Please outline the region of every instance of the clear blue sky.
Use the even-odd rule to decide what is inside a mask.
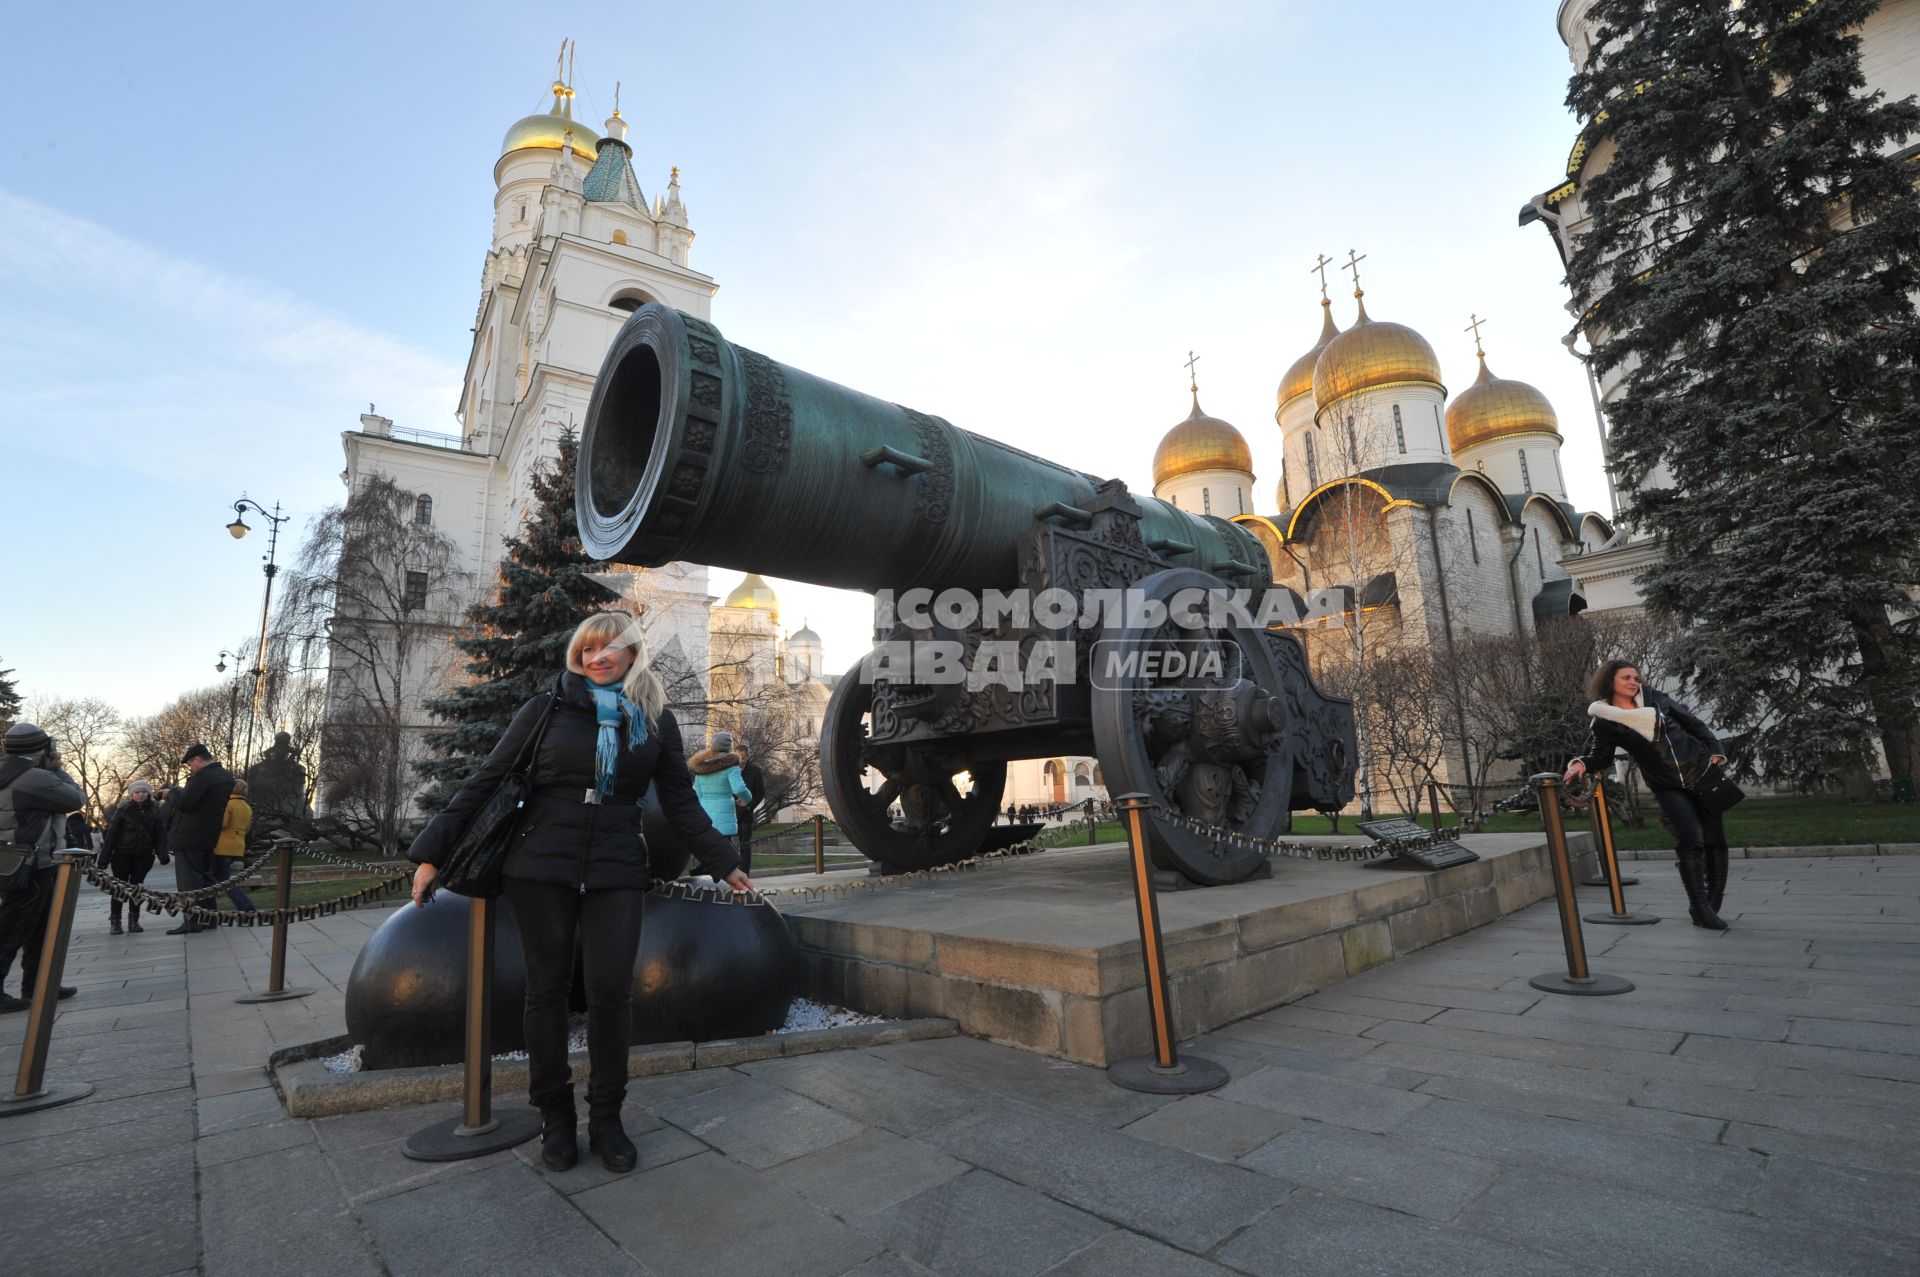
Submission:
[[[1423,331],[1457,392],[1474,373],[1467,313],[1483,313],[1493,367],[1545,389],[1561,413],[1574,503],[1605,507],[1587,391],[1558,339],[1568,326],[1557,259],[1543,230],[1514,225],[1525,198],[1555,183],[1574,132],[1562,102],[1568,65],[1548,0],[1456,4],[1197,3],[1131,4],[334,5],[36,6],[11,13],[0,65],[8,125],[0,149],[0,384],[5,385],[6,526],[0,656],[32,694],[96,694],[139,712],[213,679],[215,653],[252,635],[259,605],[258,544],[221,531],[242,490],[306,519],[341,496],[339,434],[371,400],[401,425],[449,431],[489,229],[492,165],[508,123],[542,108],[560,38],[578,38],[576,113],[598,128],[620,80],[642,187],[651,198],[677,163],[695,233],[692,264],[720,281],[713,318],[730,337],[781,360],[1146,489],[1153,445],[1187,410],[1185,352],[1198,350],[1202,403],[1250,437],[1266,506],[1280,474],[1272,388],[1318,328],[1312,257],[1360,249],[1370,313]],[[784,621],[813,620],[836,668],[858,657],[867,620],[849,600],[782,588]]]

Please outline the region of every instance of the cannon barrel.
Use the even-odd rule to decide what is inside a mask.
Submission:
[[[866,591],[913,586],[1010,589],[1018,582],[1017,546],[1039,520],[1084,525],[1100,479],[911,409],[857,392],[731,344],[709,323],[654,302],[637,310],[621,329],[604,360],[589,408],[578,460],[577,507],[583,546],[593,558],[648,566],[687,561]],[[1223,519],[1193,514],[1151,497],[1139,497],[1142,537],[1170,565],[1197,568],[1244,587],[1265,587],[1271,576],[1263,549],[1249,533]]]

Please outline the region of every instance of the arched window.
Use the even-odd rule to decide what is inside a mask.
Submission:
[[[1202,492],[1203,502],[1202,501],[1203,509],[1201,513],[1211,515],[1210,488],[1203,488]]]
[[[1520,471],[1524,492],[1529,494],[1533,492],[1529,466],[1524,450],[1517,450]]]
[[[414,523],[421,526],[428,526],[432,525],[433,501],[429,495],[422,493],[417,496],[415,504]]]
[[[1319,476],[1313,436],[1308,434],[1305,439],[1305,453],[1308,473],[1309,489],[1319,487]]]
[[[1399,452],[1403,454],[1407,451],[1400,405],[1396,404],[1391,407],[1395,436]]]
[[[608,303],[611,308],[629,313],[648,303],[652,299],[635,290],[624,290],[612,298]]]

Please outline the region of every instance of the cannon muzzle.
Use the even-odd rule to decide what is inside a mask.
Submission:
[[[577,506],[583,546],[593,558],[649,566],[688,561],[844,588],[1011,588],[1018,582],[1017,547],[1038,522],[1085,528],[1100,479],[916,411],[840,386],[727,342],[713,325],[657,303],[641,307],[622,327],[604,361],[590,405],[578,459]],[[1246,588],[1264,588],[1272,577],[1260,544],[1235,524],[1137,496],[1145,545],[1171,565],[1196,568]]]

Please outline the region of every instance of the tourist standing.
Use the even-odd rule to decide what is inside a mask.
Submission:
[[[245,779],[236,779],[224,811],[221,831],[216,844],[213,861],[213,882],[230,881],[246,855],[253,814],[248,798],[249,784]],[[236,881],[227,893],[237,911],[255,912],[255,906],[244,889]]]
[[[1587,751],[1570,761],[1564,776],[1567,783],[1588,772],[1610,771],[1618,750],[1623,750],[1636,764],[1677,840],[1676,861],[1695,926],[1726,931],[1728,925],[1719,917],[1728,873],[1728,848],[1721,815],[1707,808],[1687,786],[1707,769],[1727,761],[1720,741],[1700,719],[1671,697],[1644,685],[1634,664],[1617,658],[1603,665],[1590,682],[1590,733]]]
[[[226,805],[236,782],[225,767],[215,761],[207,745],[196,742],[185,751],[180,762],[189,769],[190,777],[184,786],[167,790],[168,823],[167,844],[176,861],[176,885],[181,892],[189,892],[210,886],[214,883],[214,854],[225,820]],[[192,935],[206,929],[188,916],[169,935]]]
[[[553,1169],[569,1169],[577,1159],[577,1121],[567,1053],[567,1004],[578,946],[588,1003],[589,1147],[615,1173],[633,1170],[638,1153],[621,1125],[632,1017],[631,989],[649,876],[640,805],[650,785],[675,833],[711,874],[741,893],[752,889],[729,842],[717,833],[694,794],[680,733],[633,617],[604,612],[581,623],[568,643],[566,665],[552,691],[527,701],[480,768],[415,840],[408,855],[418,863],[412,899],[423,908],[431,899],[438,865],[503,780],[550,706],[552,713],[532,753],[533,796],[518,819],[505,865],[505,896],[520,936],[527,975],[525,1026],[532,1103],[543,1113],[542,1161]]]
[[[765,775],[759,766],[753,762],[746,741],[736,741],[735,750],[740,760],[740,775],[749,792],[749,801],[738,809],[736,840],[741,872],[751,872],[751,848],[756,812],[767,791]]]
[[[701,804],[716,830],[732,838],[738,831],[738,812],[751,801],[752,795],[742,775],[741,756],[734,752],[734,737],[728,731],[712,733],[706,748],[694,754],[689,760],[695,790]]]
[[[82,790],[59,767],[54,740],[36,724],[19,721],[6,730],[0,751],[0,845],[33,848],[32,859],[0,893],[0,1013],[26,1009],[33,993],[58,873],[52,854],[66,844],[66,815],[84,802]],[[21,966],[21,996],[7,996],[3,988],[17,953]],[[59,997],[72,997],[76,989],[62,985]]]
[[[110,817],[101,852],[106,861],[106,867],[115,878],[136,885],[141,885],[157,860],[164,865],[169,859],[166,847],[164,822],[158,804],[152,799],[153,787],[147,780],[136,780],[129,785],[126,796]],[[144,930],[139,921],[142,904],[137,899],[127,902],[127,932],[139,933]],[[122,901],[116,896],[110,902],[110,933],[121,934]]]

